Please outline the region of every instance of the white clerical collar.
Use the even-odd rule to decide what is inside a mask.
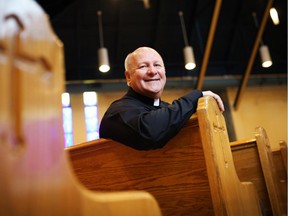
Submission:
[[[158,98],[159,99],[154,99],[154,104],[152,105],[156,106],[159,106],[160,104],[160,99]]]

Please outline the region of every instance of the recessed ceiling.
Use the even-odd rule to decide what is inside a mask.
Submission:
[[[207,0],[147,0],[143,1],[137,0],[76,0],[72,1],[64,0],[55,2],[38,0],[39,3],[49,15],[55,32],[64,44],[65,52],[66,80],[88,80],[107,79],[107,80],[124,78],[124,69],[123,62],[127,54],[140,46],[149,46],[155,48],[163,57],[168,78],[198,76],[202,63],[214,9],[215,1]],[[258,30],[255,25],[252,15],[255,11],[260,24],[267,2],[263,0],[223,0],[221,6],[219,17],[207,68],[206,76],[240,75],[245,72]],[[277,0],[272,4],[278,11],[280,19],[280,25],[274,25],[269,16],[262,38],[269,49],[274,64],[269,68],[262,68],[258,53],[251,74],[287,74],[287,0]],[[100,46],[99,41],[98,20],[97,11],[102,11],[104,45],[108,50],[111,70],[104,74],[98,71],[98,62],[97,51]],[[190,71],[184,69],[183,47],[185,46],[178,11],[183,11],[189,46],[193,46],[197,67]],[[150,8],[146,7],[148,2]]]

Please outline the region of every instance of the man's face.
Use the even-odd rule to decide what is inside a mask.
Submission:
[[[164,64],[162,59],[160,55],[154,50],[150,48],[138,48],[135,52],[131,54],[129,67],[125,73],[126,79],[129,86],[135,91],[145,96],[156,99],[156,98],[160,98],[164,88],[166,81],[166,77]]]

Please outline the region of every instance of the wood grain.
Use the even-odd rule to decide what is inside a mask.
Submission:
[[[264,128],[256,128],[256,135],[259,139],[253,139],[237,141],[230,143],[234,162],[238,177],[242,181],[250,181],[254,183],[265,215],[287,215],[287,193],[287,172],[284,165],[280,149],[271,151],[267,135]]]
[[[144,190],[150,192],[157,200],[164,215],[209,215],[213,214],[213,209],[203,150],[199,134],[199,128],[196,116],[195,115],[176,137],[175,137],[164,147],[160,149],[145,151],[136,150],[111,140],[103,139],[81,144],[68,148],[73,168],[79,181],[92,190],[100,191],[119,190],[119,191],[132,189],[135,190]]]

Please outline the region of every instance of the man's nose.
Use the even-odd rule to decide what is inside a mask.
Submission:
[[[157,68],[154,66],[149,66],[148,69],[147,73],[150,75],[156,75],[158,72]]]

